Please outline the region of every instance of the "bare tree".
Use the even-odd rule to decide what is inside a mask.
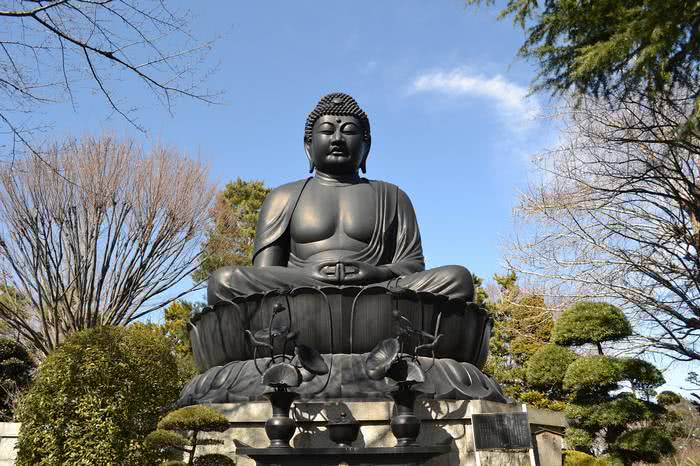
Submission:
[[[700,128],[687,123],[694,103],[693,95],[629,96],[616,99],[614,108],[593,98],[584,97],[578,106],[569,106],[564,118],[566,124],[562,141],[557,148],[535,158],[540,177],[522,197],[517,212],[525,222],[525,233],[511,245],[509,263],[516,271],[539,279],[551,295],[585,299],[606,299],[624,308],[644,338],[641,349],[661,351],[680,361],[700,360]]]
[[[161,307],[192,290],[195,286],[173,293],[169,291],[197,267],[201,239],[215,193],[204,166],[164,147],[155,147],[147,154],[132,141],[120,142],[109,136],[69,141],[46,151],[44,161],[33,155],[17,161],[13,169],[6,168],[0,174],[0,262],[5,280],[4,295],[12,291],[21,295],[22,299],[0,299],[0,318],[41,353],[47,354],[69,333],[100,325],[125,325]]]
[[[129,103],[119,97],[119,83],[126,76],[143,83],[170,111],[173,97],[186,96],[210,102],[212,96],[198,90],[205,73],[194,72],[211,44],[195,42],[186,28],[189,17],[185,12],[171,11],[164,0],[0,0],[0,133],[8,136],[4,144],[6,155],[24,149],[39,155],[32,141],[33,132],[43,127],[36,115],[46,104],[69,99],[76,107],[74,87],[90,85],[101,94],[114,112],[142,130]]]

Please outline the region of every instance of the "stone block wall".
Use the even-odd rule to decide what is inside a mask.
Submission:
[[[483,401],[447,401],[425,400],[417,402],[417,414],[422,420],[421,432],[418,441],[425,444],[447,443],[451,445],[450,452],[432,460],[428,466],[524,466],[561,466],[561,442],[557,443],[555,438],[566,426],[563,414],[544,410],[530,409],[521,404],[508,404]],[[361,431],[353,446],[378,447],[388,447],[396,445],[389,426],[393,404],[389,401],[373,401],[347,401],[336,405],[329,402],[298,402],[293,407],[293,415],[297,421],[298,428],[292,442],[294,447],[327,447],[336,446],[329,439],[325,426],[328,409],[345,409],[361,424]],[[222,445],[201,447],[200,453],[223,453],[235,459],[238,466],[254,466],[255,462],[246,457],[236,455],[234,439],[255,447],[265,447],[269,443],[264,430],[264,423],[272,413],[268,402],[263,401],[212,405],[226,416],[233,425],[226,432],[209,435],[222,441]],[[490,451],[476,450],[474,446],[471,419],[472,414],[483,413],[509,413],[528,412],[528,418],[533,436],[533,449],[518,451]],[[545,431],[550,435],[542,435]]]

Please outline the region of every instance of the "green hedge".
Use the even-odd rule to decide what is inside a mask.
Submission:
[[[17,466],[53,465],[95,465],[106,464],[134,466],[159,464],[161,457],[143,444],[145,436],[156,428],[161,408],[172,403],[178,396],[178,369],[167,340],[156,326],[134,325],[127,327],[102,327],[77,333],[71,336],[41,364],[31,388],[22,399],[19,408],[19,420],[22,424],[19,435]]]

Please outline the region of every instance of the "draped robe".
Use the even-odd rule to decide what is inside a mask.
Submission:
[[[468,271],[462,266],[445,266],[426,270],[418,225],[413,207],[407,195],[395,185],[382,181],[364,180],[375,190],[375,223],[370,241],[362,250],[345,255],[342,260],[362,262],[390,269],[397,278],[376,284],[409,289],[418,292],[426,292],[469,301],[473,300],[473,281]],[[288,266],[229,266],[218,269],[210,277],[208,287],[208,301],[210,305],[239,296],[246,296],[274,290],[285,290],[300,286],[324,287],[330,285],[317,279],[308,274],[308,268],[315,264],[293,254],[293,248],[289,248]],[[277,241],[288,237],[292,215],[310,178],[281,186],[270,193],[263,204],[257,225],[253,257]]]

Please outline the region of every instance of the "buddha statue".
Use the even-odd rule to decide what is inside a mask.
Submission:
[[[474,292],[472,276],[465,267],[451,265],[425,270],[420,234],[413,207],[407,195],[395,185],[383,181],[369,180],[359,175],[360,170],[365,173],[371,143],[370,124],[366,114],[351,96],[341,93],[332,93],[321,98],[306,120],[304,135],[304,145],[312,177],[286,184],[273,190],[264,201],[257,226],[252,266],[226,266],[215,271],[208,281],[208,304],[212,305],[238,297],[300,287],[384,285],[391,288],[431,293],[453,299],[472,301]]]
[[[261,382],[259,358],[269,361],[273,351],[287,351],[287,342],[272,344],[272,321],[278,314],[280,327],[295,335],[295,342],[318,350],[330,368],[327,377],[315,377],[296,390],[303,399],[386,398],[387,384],[369,377],[362,362],[377,344],[394,336],[406,322],[417,331],[406,344],[417,349],[425,335],[440,335],[440,344],[421,356],[429,370],[429,384],[437,398],[505,400],[499,386],[479,370],[486,361],[492,320],[486,311],[473,302],[474,288],[472,276],[464,267],[451,265],[426,270],[416,215],[408,196],[394,184],[362,178],[358,172],[365,172],[371,143],[369,118],[352,97],[339,92],[323,96],[305,121],[304,146],[313,176],[275,188],[264,201],[257,226],[252,266],[225,266],[211,274],[208,284],[208,306],[191,318],[189,332],[195,362],[201,372],[182,390],[179,405],[230,402],[260,399],[267,388]],[[261,349],[247,336],[269,337],[268,350]]]

